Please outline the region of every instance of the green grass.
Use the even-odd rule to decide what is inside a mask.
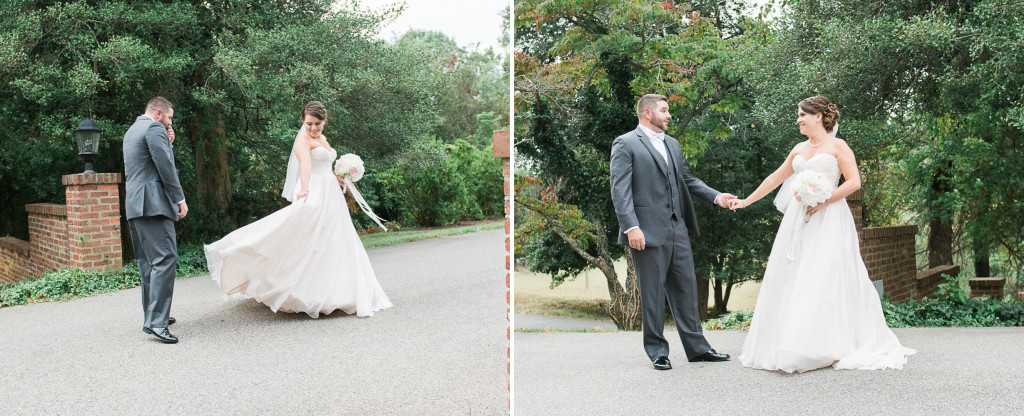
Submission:
[[[501,220],[496,222],[492,223],[446,228],[432,229],[417,229],[402,231],[391,231],[384,233],[365,234],[360,236],[364,246],[367,249],[387,246],[426,239],[465,234],[480,231],[498,229],[504,227],[504,221]]]
[[[600,300],[549,299],[531,299],[517,298],[515,302],[515,312],[525,314],[542,315],[597,320],[612,320],[605,309],[605,305],[608,301]]]

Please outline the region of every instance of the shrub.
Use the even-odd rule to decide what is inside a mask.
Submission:
[[[456,161],[448,155],[443,144],[434,141],[426,140],[421,142],[400,161],[381,175],[380,179],[388,193],[397,196],[403,209],[401,213],[401,222],[425,226],[443,226],[452,224],[460,220],[471,208],[470,198],[466,189],[465,179],[458,170]]]
[[[111,292],[126,289],[139,285],[139,274],[133,263],[120,270],[100,271],[89,271],[67,268],[45,273],[39,278],[30,278],[17,283],[0,292],[0,306],[9,306],[48,301],[65,301],[92,294]]]
[[[942,276],[947,280],[939,286],[934,298],[912,299],[900,304],[888,301],[887,297],[882,301],[883,311],[889,327],[978,327],[1001,326],[1024,326],[1024,304],[1017,301],[1005,302],[999,299],[975,299],[968,297],[959,284],[959,277]]]
[[[702,323],[703,330],[745,330],[749,329],[753,314],[753,310],[740,310],[738,311],[732,312],[715,319],[710,319]]]
[[[136,262],[130,261],[121,270],[91,271],[69,268],[47,272],[37,278],[30,278],[17,282],[0,286],[0,307],[50,301],[65,301],[95,294],[112,292],[140,286],[140,275]],[[202,244],[187,244],[179,247],[179,257],[177,271],[177,278],[193,276],[208,273]]]

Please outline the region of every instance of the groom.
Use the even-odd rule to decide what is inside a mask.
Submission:
[[[123,143],[126,183],[125,207],[133,245],[141,277],[142,303],[145,317],[143,331],[166,343],[177,343],[178,339],[169,332],[168,326],[176,321],[169,314],[178,257],[174,221],[185,217],[188,209],[175,167],[169,132],[174,112],[173,105],[166,99],[158,96],[149,101],[145,111],[126,132]]]
[[[668,342],[663,335],[666,297],[689,361],[727,361],[731,356],[715,352],[703,336],[697,305],[696,281],[689,235],[700,235],[690,194],[701,200],[727,208],[728,201],[736,197],[730,194],[719,193],[691,174],[684,158],[678,141],[664,133],[670,118],[667,99],[664,95],[649,94],[642,97],[637,104],[638,128],[615,139],[612,146],[610,165],[610,183],[612,199],[620,227],[619,244],[629,244],[641,297],[644,347],[657,370],[671,370]]]

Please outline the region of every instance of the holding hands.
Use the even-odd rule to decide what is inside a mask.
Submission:
[[[729,193],[722,193],[716,197],[715,203],[723,208],[731,208],[731,202],[738,198],[736,196]]]
[[[733,199],[729,201],[729,205],[727,208],[731,209],[732,211],[736,211],[737,209],[744,208],[750,205],[751,201],[750,203],[747,199],[740,199],[736,198],[738,199]]]

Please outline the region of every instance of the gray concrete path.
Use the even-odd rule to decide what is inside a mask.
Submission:
[[[822,369],[800,374],[789,374],[744,368],[737,359],[747,332],[735,331],[705,331],[707,338],[718,351],[732,354],[734,360],[722,363],[687,363],[675,331],[665,333],[671,345],[673,370],[654,371],[642,348],[641,332],[577,333],[514,333],[514,412],[515,416],[548,415],[766,415],[995,415],[1024,414],[1024,396],[1020,392],[1024,377],[1024,328],[915,328],[894,330],[903,345],[919,350],[902,370],[867,371]]]
[[[507,414],[508,396],[505,284],[503,229],[370,249],[369,256],[382,286],[395,306],[364,319],[337,313],[314,320],[303,314],[274,313],[252,300],[227,300],[207,275],[177,281],[172,312],[179,322],[170,328],[182,341],[175,345],[163,345],[141,331],[142,315],[139,288],[61,303],[45,303],[0,309],[0,414],[271,414],[280,415]]]

